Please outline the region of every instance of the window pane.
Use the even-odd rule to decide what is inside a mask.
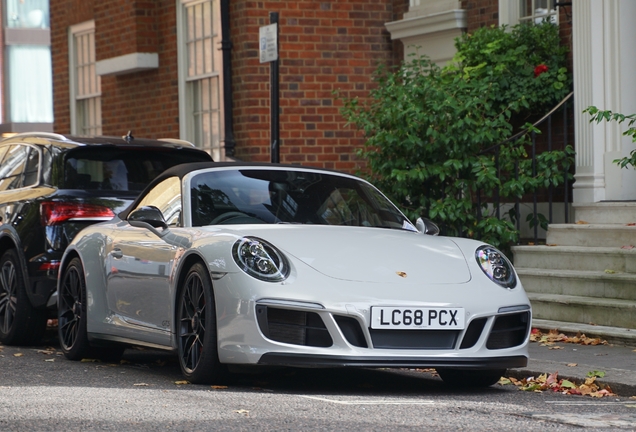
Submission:
[[[12,28],[49,28],[49,0],[6,0],[6,18],[5,22],[7,27]]]
[[[11,45],[6,47],[8,58],[9,106],[9,120],[13,122],[36,123],[53,123],[52,74],[50,47],[33,45]]]

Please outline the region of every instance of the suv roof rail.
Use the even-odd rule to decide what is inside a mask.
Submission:
[[[63,140],[68,141],[68,138],[63,135],[55,133],[49,132],[22,132],[24,133],[19,133],[6,138],[5,139],[11,138],[32,137],[49,138],[59,140]]]
[[[157,140],[186,146],[196,147],[192,142],[185,140],[178,139],[174,138],[160,138]]]

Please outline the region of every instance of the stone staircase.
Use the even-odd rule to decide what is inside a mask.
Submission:
[[[568,333],[582,332],[589,336],[602,337],[610,342],[636,345],[636,202],[604,202],[591,204],[574,204],[575,224],[551,224],[547,232],[546,245],[522,246],[513,247],[515,267],[533,306],[533,326],[542,329],[555,329]]]

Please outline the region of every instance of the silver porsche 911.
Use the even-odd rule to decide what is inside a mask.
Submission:
[[[509,260],[492,246],[468,239],[438,236],[437,226],[427,220],[409,221],[377,188],[357,177],[327,170],[270,164],[198,163],[177,166],[161,174],[130,207],[112,220],[82,230],[63,255],[58,284],[59,335],[62,349],[67,359],[78,360],[88,356],[121,355],[125,346],[134,345],[176,351],[184,377],[193,383],[208,383],[219,378],[228,365],[270,365],[304,367],[329,367],[436,368],[442,379],[452,385],[492,386],[507,369],[527,365],[531,312],[530,303]]]

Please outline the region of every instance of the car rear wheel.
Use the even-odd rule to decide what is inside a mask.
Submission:
[[[191,383],[211,383],[220,376],[221,366],[218,359],[215,304],[210,279],[206,269],[200,262],[190,268],[180,291],[177,304],[178,353],[180,366],[183,374]]]
[[[47,320],[46,311],[33,308],[26,293],[25,283],[17,254],[14,249],[8,249],[0,259],[0,342],[7,345],[30,345],[38,343],[42,338],[46,330],[46,324]]]
[[[471,370],[449,369],[438,369],[437,371],[444,383],[450,386],[458,388],[471,388],[488,387],[496,384],[505,373],[507,369],[485,370]]]
[[[88,340],[86,322],[86,284],[82,265],[79,258],[74,258],[65,269],[61,280],[58,307],[58,330],[61,349],[67,359],[74,360],[80,360],[89,354],[90,346]]]

